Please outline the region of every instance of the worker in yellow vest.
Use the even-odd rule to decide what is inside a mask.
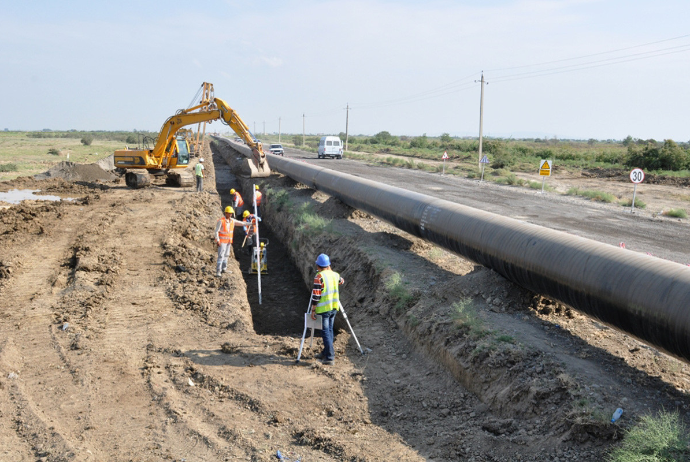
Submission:
[[[196,181],[196,192],[202,192],[203,190],[203,176],[204,164],[203,166],[204,159],[200,158],[194,169]]]
[[[217,221],[215,229],[215,241],[218,247],[216,270],[216,276],[220,277],[222,273],[227,271],[227,265],[228,259],[232,251],[232,246],[235,227],[245,225],[242,221],[234,219],[234,208],[227,206],[224,212],[224,216]]]
[[[339,285],[344,283],[343,278],[331,269],[331,264],[329,256],[325,254],[320,254],[316,261],[317,271],[314,280],[310,304],[311,316],[313,320],[317,320],[316,315],[322,316],[322,338],[324,347],[322,353],[316,356],[320,359],[324,365],[334,365],[333,329],[335,317],[339,309]]]

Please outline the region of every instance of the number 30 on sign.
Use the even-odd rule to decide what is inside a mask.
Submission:
[[[632,183],[638,184],[642,182],[643,182],[645,176],[643,170],[642,170],[638,168],[634,168],[630,173],[630,179]]]

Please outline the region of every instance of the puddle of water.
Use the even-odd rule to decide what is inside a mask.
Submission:
[[[36,200],[57,201],[64,200],[71,201],[75,199],[71,198],[63,198],[53,195],[39,195],[33,194],[41,190],[22,190],[14,189],[7,192],[0,192],[0,202],[4,202],[12,204],[18,204],[24,200]]]

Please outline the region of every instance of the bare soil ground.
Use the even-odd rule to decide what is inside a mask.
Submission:
[[[247,274],[248,260],[239,231],[228,273],[216,279],[212,230],[232,186],[248,193],[250,182],[233,176],[227,152],[204,153],[210,159],[204,193],[158,185],[136,192],[117,182],[18,179],[0,184],[0,190],[32,188],[78,199],[72,202],[30,202],[0,210],[0,460],[31,461],[276,460],[277,450],[291,460],[314,461],[464,460],[471,461],[554,460],[598,461],[639,416],[663,407],[688,415],[690,374],[686,365],[563,306],[520,289],[491,272],[440,250],[279,175],[260,181],[267,195],[262,234],[269,239],[269,274],[262,278],[262,305],[258,304],[256,277]],[[346,280],[342,297],[354,328],[367,354],[362,356],[342,324],[336,338],[336,365],[324,366],[312,358],[317,348],[307,349],[299,366],[295,362],[316,254],[327,251]],[[295,226],[290,216],[303,203],[332,222],[329,232],[312,232]],[[452,304],[469,299],[481,323],[481,337],[458,322]],[[385,286],[395,272],[400,274],[409,297],[401,303]],[[626,410],[619,424],[606,423],[617,406]],[[282,190],[289,196],[290,203],[272,202]]]

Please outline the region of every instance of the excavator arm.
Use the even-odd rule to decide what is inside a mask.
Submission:
[[[125,169],[142,169],[153,173],[187,167],[188,159],[181,159],[178,155],[180,151],[176,134],[182,127],[201,122],[209,122],[220,119],[232,128],[235,133],[245,141],[252,151],[252,157],[249,161],[254,168],[249,167],[253,177],[258,176],[264,177],[270,174],[262,144],[255,139],[244,122],[234,110],[228,106],[226,102],[218,98],[214,98],[207,104],[202,104],[179,112],[166,120],[160,131],[153,149],[129,149],[114,151],[114,166]],[[143,172],[135,172],[126,177],[127,184],[132,187],[141,187],[147,185],[150,181]]]

